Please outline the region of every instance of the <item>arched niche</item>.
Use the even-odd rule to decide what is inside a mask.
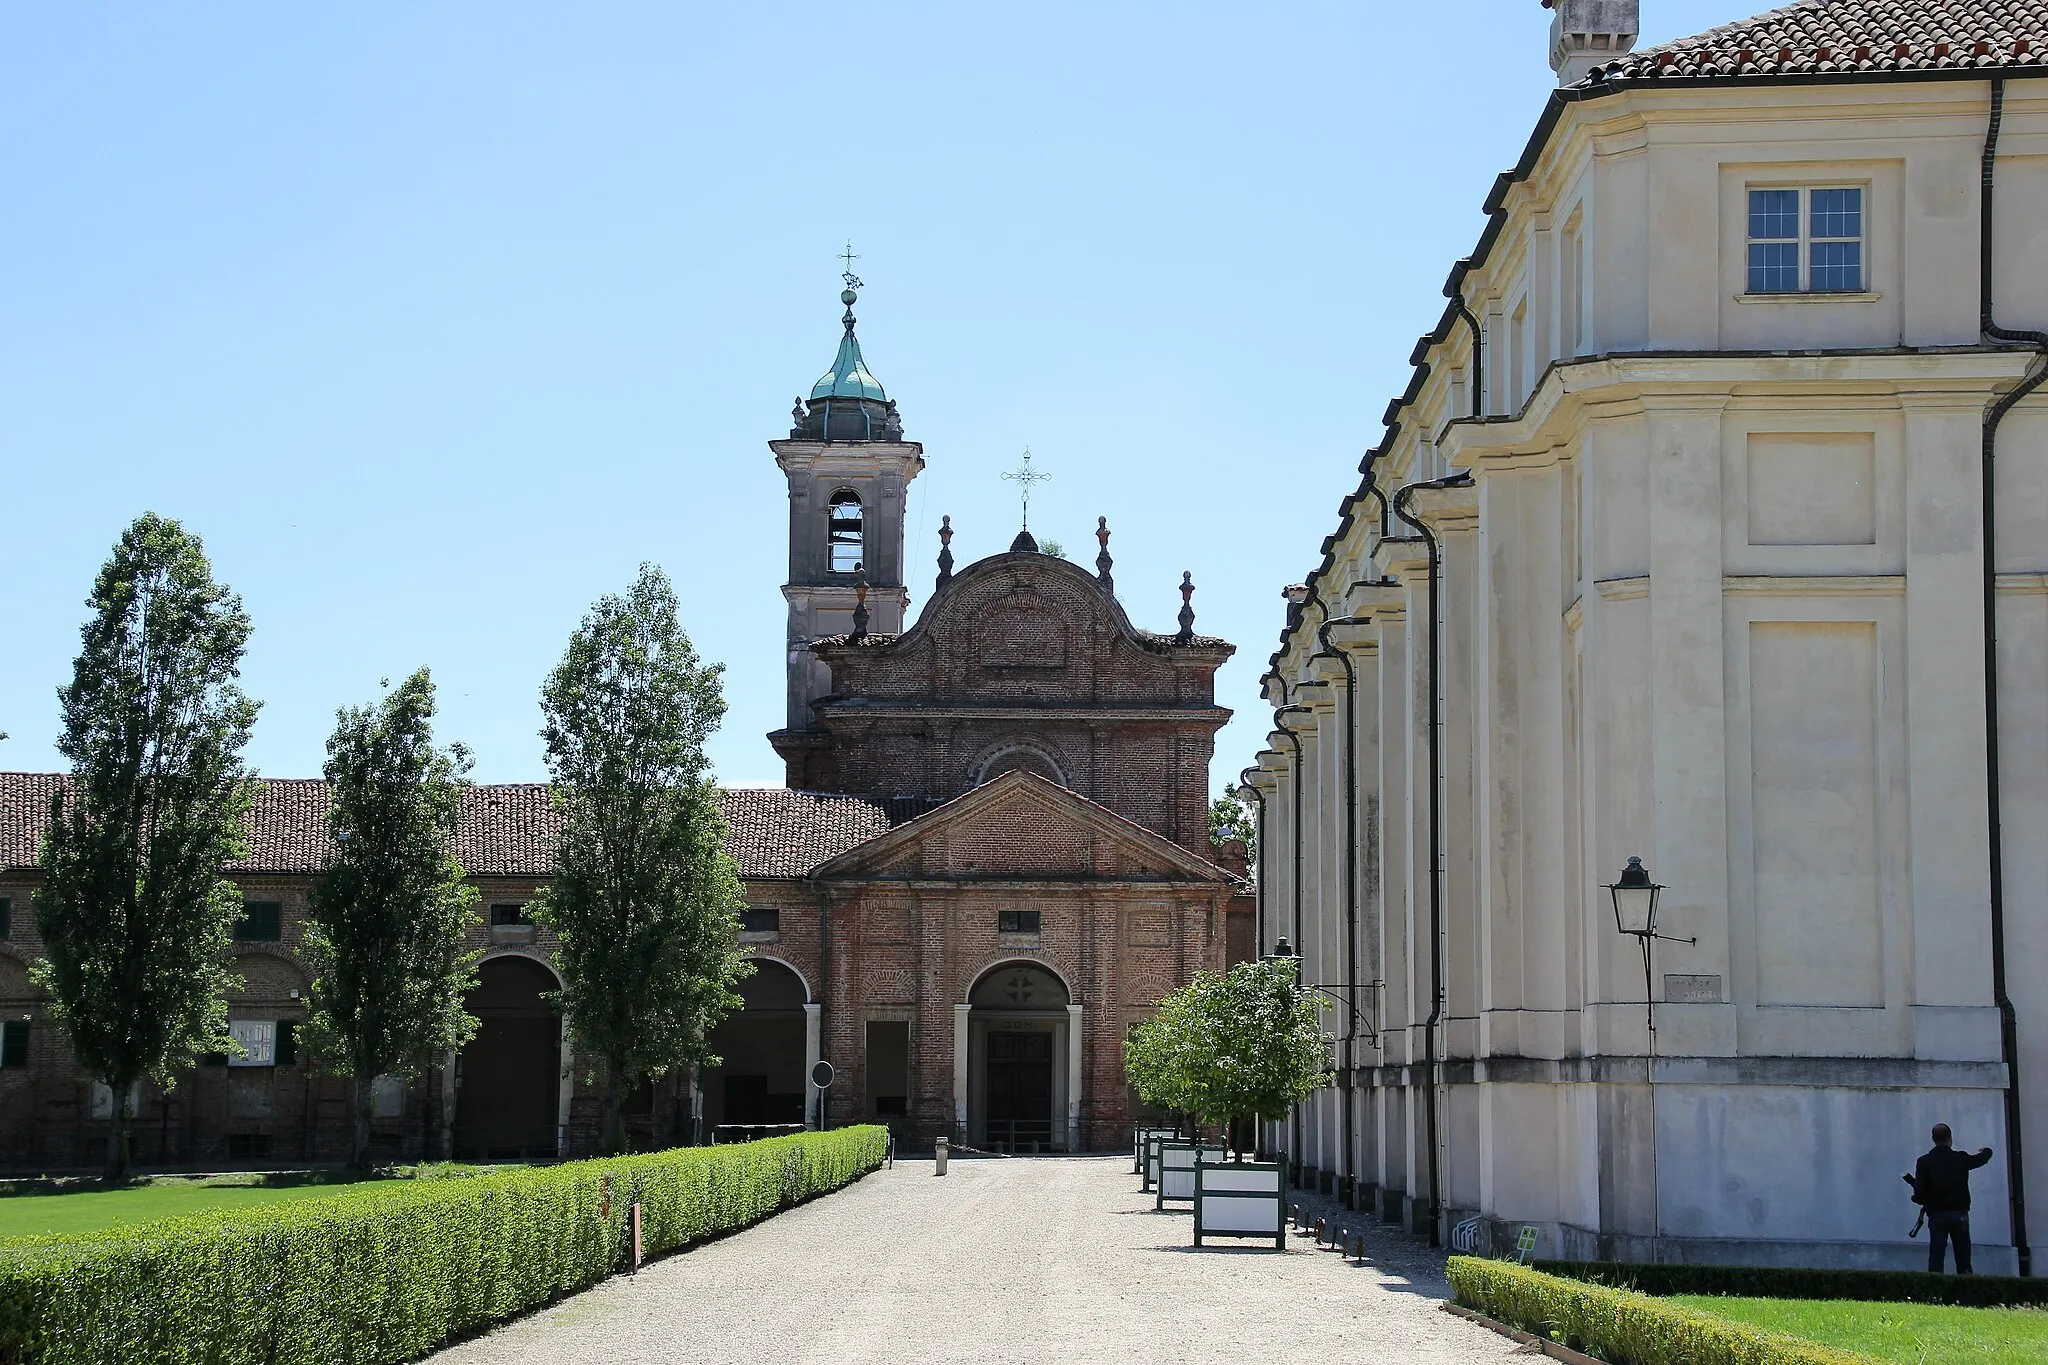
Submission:
[[[718,1066],[704,1068],[699,1078],[706,1135],[719,1128],[806,1124],[811,1121],[811,1089],[807,1074],[817,1055],[816,1009],[804,978],[792,966],[775,959],[756,957],[754,973],[736,986],[744,1007],[726,1016],[710,1033],[710,1051],[721,1059]]]
[[[956,1027],[965,1031],[956,1044],[956,1056],[964,1060],[966,1075],[955,1080],[965,1082],[967,1143],[1014,1154],[1072,1150],[1078,1141],[1081,1022],[1069,988],[1059,974],[1041,961],[1014,959],[992,965],[978,976],[968,992],[967,1007],[956,1012]]]

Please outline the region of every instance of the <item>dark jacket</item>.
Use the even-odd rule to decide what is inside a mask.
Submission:
[[[1986,1164],[1993,1154],[1988,1150],[1973,1154],[1938,1146],[1919,1157],[1912,1183],[1915,1191],[1914,1200],[1930,1213],[1966,1212],[1970,1209],[1969,1172]]]

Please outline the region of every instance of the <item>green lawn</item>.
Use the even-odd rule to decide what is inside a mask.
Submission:
[[[1848,1349],[1900,1365],[2039,1365],[2048,1360],[2048,1310],[2013,1308],[1973,1308],[1835,1300],[1791,1300],[1702,1296],[1674,1296],[1672,1301],[1735,1320]]]
[[[196,1213],[233,1210],[333,1194],[346,1186],[339,1183],[260,1184],[257,1177],[234,1176],[205,1180],[159,1179],[144,1185],[114,1190],[81,1190],[73,1192],[0,1196],[0,1239],[49,1234],[69,1235],[114,1226],[183,1216]]]

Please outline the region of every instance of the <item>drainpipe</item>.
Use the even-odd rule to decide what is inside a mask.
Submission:
[[[1430,1246],[1441,1246],[1441,1179],[1438,1136],[1437,1071],[1437,1030],[1442,1021],[1446,995],[1443,958],[1443,902],[1442,803],[1441,546],[1434,533],[1408,510],[1416,490],[1468,486],[1471,475],[1462,473],[1403,487],[1391,502],[1395,516],[1418,532],[1426,543],[1429,558],[1428,597],[1430,618],[1428,635],[1430,698],[1428,741],[1430,792],[1430,822],[1431,1012],[1425,1024],[1425,1115],[1428,1147]]]
[[[1240,793],[1249,793],[1258,805],[1256,864],[1253,870],[1253,884],[1255,896],[1255,928],[1254,957],[1261,954],[1264,942],[1265,902],[1264,874],[1267,856],[1266,837],[1267,817],[1264,793],[1250,779],[1250,775],[1257,770],[1255,765],[1240,771]]]
[[[2004,329],[1995,324],[1993,304],[1993,219],[1995,159],[2004,101],[2004,76],[1991,80],[1991,105],[1981,164],[1980,213],[1980,324],[1982,333],[1994,341],[2032,345],[2041,355],[2019,384],[1992,404],[1984,416],[1982,444],[1982,502],[1985,707],[1987,732],[1986,766],[1991,945],[1994,1000],[1999,1013],[2001,1056],[2007,1071],[2004,1106],[2010,1220],[2020,1276],[2032,1275],[2031,1251],[2025,1226],[2024,1163],[2017,1015],[2008,992],[2001,821],[1998,663],[1997,655],[1996,510],[1995,456],[1998,430],[2006,415],[2048,378],[2048,332]]]
[[[1356,1040],[1358,1035],[1357,966],[1357,873],[1356,672],[1348,651],[1332,649],[1329,633],[1333,626],[1362,624],[1369,619],[1356,616],[1326,619],[1316,634],[1322,649],[1317,657],[1336,657],[1345,671],[1344,791],[1345,829],[1345,928],[1346,960],[1343,979],[1348,1007],[1341,1078],[1344,1174],[1340,1178],[1340,1198],[1346,1209],[1356,1209],[1356,1166],[1354,1082]]]
[[[1470,328],[1472,336],[1472,367],[1471,416],[1477,418],[1484,415],[1483,356],[1483,334],[1480,324],[1469,309],[1460,288],[1450,295],[1455,312]]]
[[[1292,770],[1293,804],[1293,882],[1292,886],[1294,941],[1295,953],[1300,951],[1303,908],[1303,846],[1302,749],[1299,736],[1287,727],[1282,717],[1291,713],[1307,714],[1311,708],[1295,704],[1288,704],[1276,709],[1274,716],[1275,729],[1287,738],[1295,752]],[[1290,1138],[1289,1165],[1290,1182],[1299,1188],[1301,1177],[1299,1104],[1290,1107]]]
[[[820,981],[818,996],[820,1005],[819,1032],[819,1060],[825,1060],[829,1047],[829,1037],[831,970],[830,932],[831,914],[831,899],[829,893],[820,899],[819,939]],[[815,1088],[807,1074],[803,1083],[807,1093],[815,1091],[817,1098],[817,1130],[821,1132],[828,1130],[826,1107],[830,1091]]]

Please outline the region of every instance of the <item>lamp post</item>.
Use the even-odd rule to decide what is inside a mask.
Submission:
[[[1619,933],[1637,938],[1644,963],[1646,1005],[1652,1052],[1654,1056],[1655,1004],[1652,968],[1652,941],[1657,940],[1696,944],[1697,937],[1679,938],[1658,932],[1656,918],[1663,886],[1653,881],[1639,856],[1631,856],[1618,881],[1608,886]]]

